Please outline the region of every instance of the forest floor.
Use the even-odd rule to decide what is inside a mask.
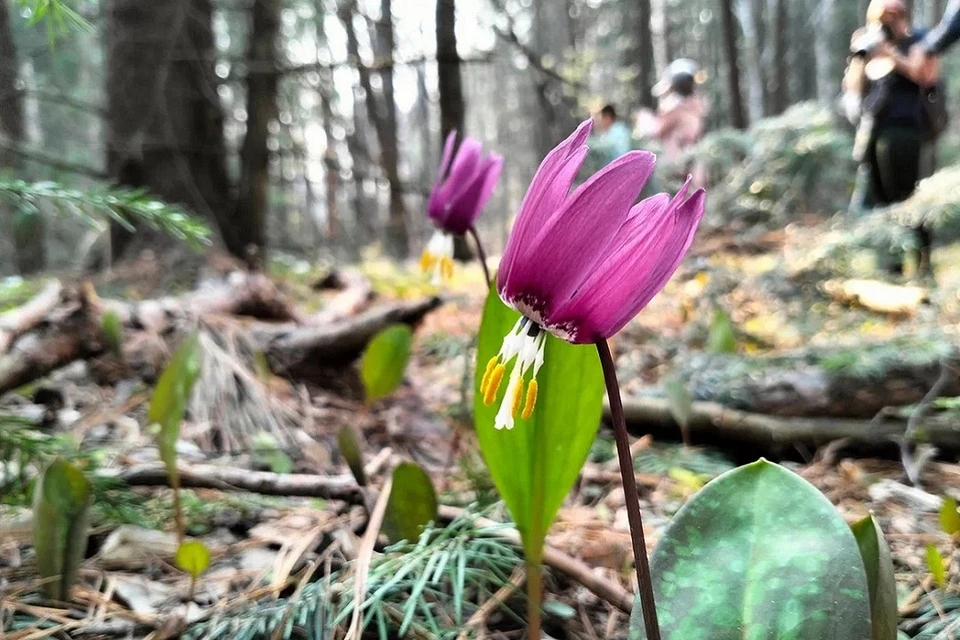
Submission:
[[[96,362],[79,361],[4,397],[6,410],[39,416],[43,425],[22,459],[4,459],[0,521],[0,636],[20,640],[48,637],[251,638],[322,637],[317,630],[349,626],[351,569],[367,518],[363,500],[255,494],[228,486],[184,490],[187,531],[212,548],[214,560],[189,599],[189,579],[171,566],[175,542],[168,489],[102,482],[94,506],[94,528],[79,586],[70,605],[40,599],[30,541],[29,484],[17,481],[35,458],[72,451],[103,476],[136,477],[132,470],[157,462],[157,452],[144,423],[150,389],[136,379],[95,384]],[[809,218],[754,239],[750,245],[718,233],[701,240],[669,286],[613,343],[626,398],[655,396],[663,384],[699,358],[760,360],[785,354],[804,364],[807,351],[821,349],[839,354],[919,339],[933,343],[934,366],[960,343],[960,246],[941,247],[935,252],[936,282],[917,286],[880,275],[860,256],[837,268],[816,258],[832,232],[822,220]],[[430,472],[442,503],[500,522],[510,521],[484,468],[471,428],[473,341],[483,305],[482,275],[476,265],[460,266],[440,308],[428,314],[416,331],[413,356],[403,386],[389,398],[365,406],[354,368],[343,369],[334,384],[303,383],[253,371],[250,384],[266,392],[268,408],[220,398],[201,380],[195,401],[219,405],[202,416],[189,415],[179,448],[182,464],[332,478],[338,488],[352,483],[336,439],[343,425],[362,433],[369,486],[379,487],[398,460],[413,460]],[[905,636],[922,639],[959,637],[960,613],[960,557],[937,523],[941,495],[960,497],[960,465],[949,447],[923,466],[920,487],[909,487],[892,441],[861,456],[843,440],[821,447],[707,437],[712,446],[681,446],[678,430],[668,427],[635,439],[633,448],[650,550],[673,515],[706,480],[759,455],[773,455],[819,488],[850,522],[874,512],[887,537],[894,557]],[[396,628],[409,623],[409,638],[521,638],[524,617],[522,560],[515,549],[488,530],[490,549],[470,555],[460,547],[442,549],[475,573],[464,593],[456,593],[457,574],[409,553],[409,574],[384,561],[392,554],[378,555],[369,573],[368,637],[397,638]],[[597,590],[583,576],[549,567],[545,630],[555,638],[626,638],[622,594],[633,593],[629,535],[609,429],[603,427],[580,479],[551,530],[547,544],[617,587]],[[358,269],[381,300],[416,299],[435,293],[415,271],[372,259]],[[311,311],[324,306],[311,284],[318,273],[285,266],[272,275],[300,307]],[[948,589],[937,589],[924,558],[930,542],[951,560]],[[156,297],[135,273],[108,284],[112,296]],[[880,380],[886,371],[856,371],[861,361],[839,359],[847,380]],[[0,310],[18,306],[28,294],[9,283]],[[698,387],[691,390],[695,400],[717,400],[717,395]],[[223,433],[242,424],[245,438],[232,439]],[[948,416],[949,401],[925,410]],[[710,387],[714,379],[701,377],[686,382]],[[870,419],[853,412],[835,419]],[[504,606],[482,606],[495,595]],[[896,359],[916,356],[893,348]],[[455,522],[467,515],[445,512]]]

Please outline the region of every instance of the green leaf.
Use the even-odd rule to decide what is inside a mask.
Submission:
[[[349,425],[343,425],[338,435],[338,443],[340,450],[357,482],[361,487],[367,485],[367,479],[365,475],[364,466],[363,449],[361,443],[359,434]]]
[[[377,334],[367,346],[363,354],[360,365],[361,378],[365,387],[367,401],[370,402],[393,393],[401,384],[409,359],[413,335],[410,326],[403,324],[398,324],[386,328]]]
[[[722,308],[716,308],[709,331],[707,348],[709,352],[717,354],[728,354],[737,352],[737,341],[732,320],[729,315]]]
[[[871,640],[869,589],[860,552],[851,530],[833,506],[820,492],[800,477],[778,465],[762,460],[726,473],[709,483],[679,511],[652,554],[651,567],[663,640],[810,640]],[[630,639],[645,639],[641,609],[638,602],[631,620]]]
[[[689,426],[689,422],[692,411],[693,399],[692,395],[687,385],[677,378],[671,378],[665,384],[665,389],[667,397],[669,409],[673,417],[682,428]]]
[[[868,516],[850,526],[859,547],[865,570],[870,598],[873,640],[897,640],[898,608],[896,586],[893,563],[888,545],[878,524],[872,516]]]
[[[947,584],[945,563],[943,558],[935,546],[931,543],[926,546],[926,557],[928,567],[933,576],[936,583],[941,589],[945,589]]]
[[[528,559],[534,562],[539,560],[545,535],[565,497],[575,482],[590,450],[600,423],[604,385],[599,358],[593,345],[572,345],[550,335],[546,336],[545,359],[537,378],[539,390],[536,407],[528,421],[518,416],[513,430],[495,430],[494,421],[503,392],[502,388],[496,402],[488,407],[478,391],[488,361],[498,353],[503,339],[519,319],[519,314],[505,306],[492,287],[486,301],[479,335],[474,397],[474,419],[480,446],[493,480],[512,515],[521,534]],[[509,376],[513,363],[509,363],[504,378]]]
[[[159,425],[158,447],[161,459],[167,467],[173,486],[178,486],[176,442],[179,438],[180,427],[192,389],[200,374],[201,364],[198,333],[194,332],[187,337],[174,354],[159,380],[152,396],[148,414],[148,423]]]
[[[115,310],[109,310],[101,317],[101,332],[108,351],[119,358],[123,358],[123,327],[119,316]]]
[[[952,536],[960,532],[960,512],[956,500],[948,495],[944,500],[939,513],[939,518],[943,531]]]
[[[209,567],[211,560],[210,550],[201,542],[194,540],[189,540],[180,544],[176,552],[175,559],[176,566],[189,575],[195,580]]]
[[[86,553],[89,522],[89,509],[93,496],[91,484],[80,470],[65,460],[56,458],[39,477],[34,490],[34,545],[40,576],[47,580],[43,587],[47,596],[53,600],[68,601],[72,587],[77,578],[80,565]]]
[[[407,461],[397,466],[393,473],[392,487],[384,516],[382,528],[389,539],[394,542],[405,540],[412,542],[418,541],[424,527],[437,518],[437,500],[433,485],[428,474],[418,465]]]

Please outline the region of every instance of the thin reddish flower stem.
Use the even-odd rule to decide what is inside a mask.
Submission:
[[[638,586],[647,640],[661,640],[649,562],[647,555],[637,487],[629,445],[629,441],[614,360],[606,340],[600,339],[596,343],[603,371],[615,434],[622,483],[625,494],[626,506],[638,581]]]
[[[476,244],[478,255],[478,259],[482,267],[488,288],[491,281],[491,275],[488,268],[486,258],[486,254],[484,250],[478,234],[472,225],[468,231]]]

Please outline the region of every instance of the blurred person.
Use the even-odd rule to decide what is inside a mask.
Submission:
[[[854,155],[861,167],[858,177],[859,184],[852,207],[856,209],[884,206],[903,201],[911,195],[919,180],[933,173],[935,133],[927,103],[939,77],[939,63],[935,57],[917,58],[913,53],[927,34],[922,30],[911,28],[908,11],[903,0],[872,0],[867,11],[867,26],[855,31],[851,39],[851,59],[843,80],[844,92],[855,99],[846,103],[859,105],[859,120]]]
[[[594,120],[594,127],[588,142],[590,153],[596,157],[596,169],[602,168],[614,160],[630,151],[632,147],[631,131],[619,117],[613,105],[607,104],[593,116]]]
[[[688,59],[679,59],[674,61],[664,70],[661,80],[653,88],[654,95],[658,100],[658,106],[655,135],[662,143],[668,160],[676,160],[702,137],[708,108],[705,101],[696,90],[699,71],[696,63]]]

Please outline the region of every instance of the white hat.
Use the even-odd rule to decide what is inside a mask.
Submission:
[[[683,76],[689,76],[695,80],[699,72],[699,66],[692,59],[682,58],[673,61],[664,69],[660,81],[652,88],[653,96],[659,97],[665,94],[673,87],[676,80]]]

